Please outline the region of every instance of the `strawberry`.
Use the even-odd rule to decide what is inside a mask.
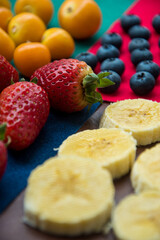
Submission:
[[[1,179],[5,171],[7,163],[7,151],[5,143],[3,142],[5,138],[6,123],[5,125],[5,123],[1,125],[0,126],[0,179]]]
[[[20,150],[28,147],[35,139],[38,135],[41,129],[45,123],[47,119],[49,114],[49,110],[50,106],[47,94],[41,87],[36,84],[32,82],[27,82],[18,82],[9,86],[2,91],[0,95],[0,123],[7,122],[6,136],[11,138],[11,142],[9,147],[16,150]]]
[[[4,56],[0,55],[0,92],[6,87],[10,85],[11,84],[11,80],[15,81],[13,82],[18,82],[19,80],[19,75],[16,69],[6,60]]]
[[[96,92],[96,87],[102,87],[114,84],[109,80],[104,77],[110,74],[108,73],[101,73],[97,75],[93,73],[92,69],[85,62],[74,59],[62,59],[57,61],[52,62],[36,70],[32,76],[31,75],[31,80],[37,77],[38,81],[37,84],[39,84],[48,94],[50,102],[53,108],[61,111],[68,112],[73,112],[81,110],[88,105],[91,105],[96,102],[102,102],[102,98],[100,93]]]

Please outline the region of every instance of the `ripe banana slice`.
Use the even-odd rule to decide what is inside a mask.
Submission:
[[[132,100],[127,100],[121,101],[111,104],[106,108],[102,117],[100,121],[100,128],[103,127],[108,128],[112,128],[114,127],[124,129],[125,131],[132,132],[133,137],[137,140],[137,145],[145,145],[150,144],[156,142],[160,140],[160,103],[151,101],[152,100],[139,99],[136,99]]]
[[[137,195],[130,195],[125,198],[118,204],[113,213],[112,221],[113,227],[116,237],[120,240],[159,240],[160,238],[160,192],[152,191],[147,191]]]
[[[104,225],[110,217],[112,208],[114,201],[114,188],[111,176],[109,172],[104,170],[96,163],[89,160],[84,161],[84,159],[67,157],[65,158],[60,158],[56,157],[50,159],[40,166],[33,170],[29,178],[24,200],[24,222],[31,226],[39,229],[42,231],[59,235],[65,235],[74,236],[82,234],[87,234],[101,231]]]
[[[128,133],[120,129],[110,129],[103,128],[99,129],[91,130],[86,130],[72,135],[67,138],[62,144],[59,148],[58,156],[79,156],[84,158],[88,158],[98,163],[102,167],[109,170],[113,178],[118,178],[128,173],[134,162],[136,153],[136,142],[134,138]]]
[[[160,191],[160,144],[157,144],[157,145],[153,147],[150,149],[146,149],[145,151],[140,154],[135,163],[133,166],[131,174],[131,179],[132,185],[137,193],[138,193],[145,190],[156,190]]]

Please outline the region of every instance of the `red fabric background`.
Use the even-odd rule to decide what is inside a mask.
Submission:
[[[128,45],[131,39],[130,38],[123,30],[118,19],[108,30],[107,32],[116,32],[120,34],[123,40],[123,42],[122,46],[120,50],[120,59],[122,59],[125,65],[125,70],[122,76],[121,77],[122,81],[120,86],[118,90],[114,93],[110,94],[102,94],[102,97],[104,101],[108,101],[113,102],[120,100],[128,99],[132,99],[140,97],[141,96],[136,95],[130,88],[129,83],[129,81],[131,77],[136,71],[136,70],[130,59],[130,53],[128,49]],[[141,19],[142,23],[140,25],[145,26],[150,29],[151,33],[151,36],[149,40],[150,44],[150,51],[152,52],[153,56],[153,61],[157,63],[160,67],[160,49],[158,46],[158,41],[160,37],[154,30],[151,23],[152,19],[155,15],[160,13],[160,0],[139,0],[134,3],[125,13],[130,13],[138,15]],[[142,97],[144,98],[160,102],[160,75],[156,81],[156,84],[153,90],[148,94]],[[95,54],[101,45],[101,39],[100,39],[88,50],[91,52]],[[99,62],[95,70],[96,73],[100,72],[100,65]]]

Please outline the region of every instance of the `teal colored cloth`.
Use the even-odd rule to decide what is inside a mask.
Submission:
[[[13,151],[8,151],[8,162],[6,171],[0,183],[0,213],[4,210],[25,187],[27,183],[27,179],[31,171],[38,165],[42,163],[47,159],[55,155],[57,153],[52,149],[59,147],[63,140],[67,138],[70,135],[76,132],[84,123],[96,110],[99,104],[94,104],[89,113],[86,108],[80,112],[75,113],[71,114],[62,113],[51,110],[49,117],[45,125],[40,134],[34,143],[28,148],[24,150],[19,152]],[[73,57],[80,52],[85,51],[93,45],[102,35],[116,19],[120,17],[125,10],[132,4],[133,0],[97,0],[96,2],[98,3],[102,11],[103,17],[103,22],[101,27],[97,34],[93,37],[85,41],[76,41],[76,48]],[[49,25],[49,27],[59,27],[57,17],[58,10],[60,6],[63,1],[56,0],[53,1],[54,5],[54,16],[52,20]],[[12,10],[14,5],[15,1],[12,1]]]

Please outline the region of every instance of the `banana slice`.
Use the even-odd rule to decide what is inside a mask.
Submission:
[[[136,99],[132,100],[127,100],[121,101],[111,104],[106,108],[102,117],[100,121],[100,128],[103,127],[108,128],[112,128],[114,127],[124,129],[125,131],[132,132],[133,137],[137,140],[137,144],[140,145],[145,145],[160,141],[160,104],[156,102],[150,101],[152,100],[139,99]]]
[[[132,185],[137,193],[138,193],[145,190],[149,190],[151,189],[160,191],[160,144],[157,144],[157,145],[151,148],[152,149],[147,149],[143,152],[140,155],[134,165],[132,169],[131,175],[131,179]]]
[[[118,204],[113,213],[112,221],[113,227],[116,237],[120,240],[159,240],[160,238],[160,193],[155,191],[147,191],[137,195],[130,195],[125,198]]]
[[[136,153],[136,142],[134,138],[128,133],[120,129],[110,129],[103,128],[99,129],[91,130],[86,130],[72,135],[67,138],[62,144],[59,148],[58,156],[78,156],[90,159],[98,163],[102,167],[110,171],[113,178],[118,178],[128,173],[134,162]]]
[[[59,235],[65,235],[74,236],[82,234],[87,234],[101,231],[104,225],[110,217],[112,208],[114,201],[114,188],[111,176],[109,172],[104,170],[96,163],[89,160],[84,161],[84,159],[66,157],[68,158],[61,158],[55,157],[47,161],[42,165],[33,170],[29,178],[24,200],[24,222],[31,226],[39,229],[42,231]]]

